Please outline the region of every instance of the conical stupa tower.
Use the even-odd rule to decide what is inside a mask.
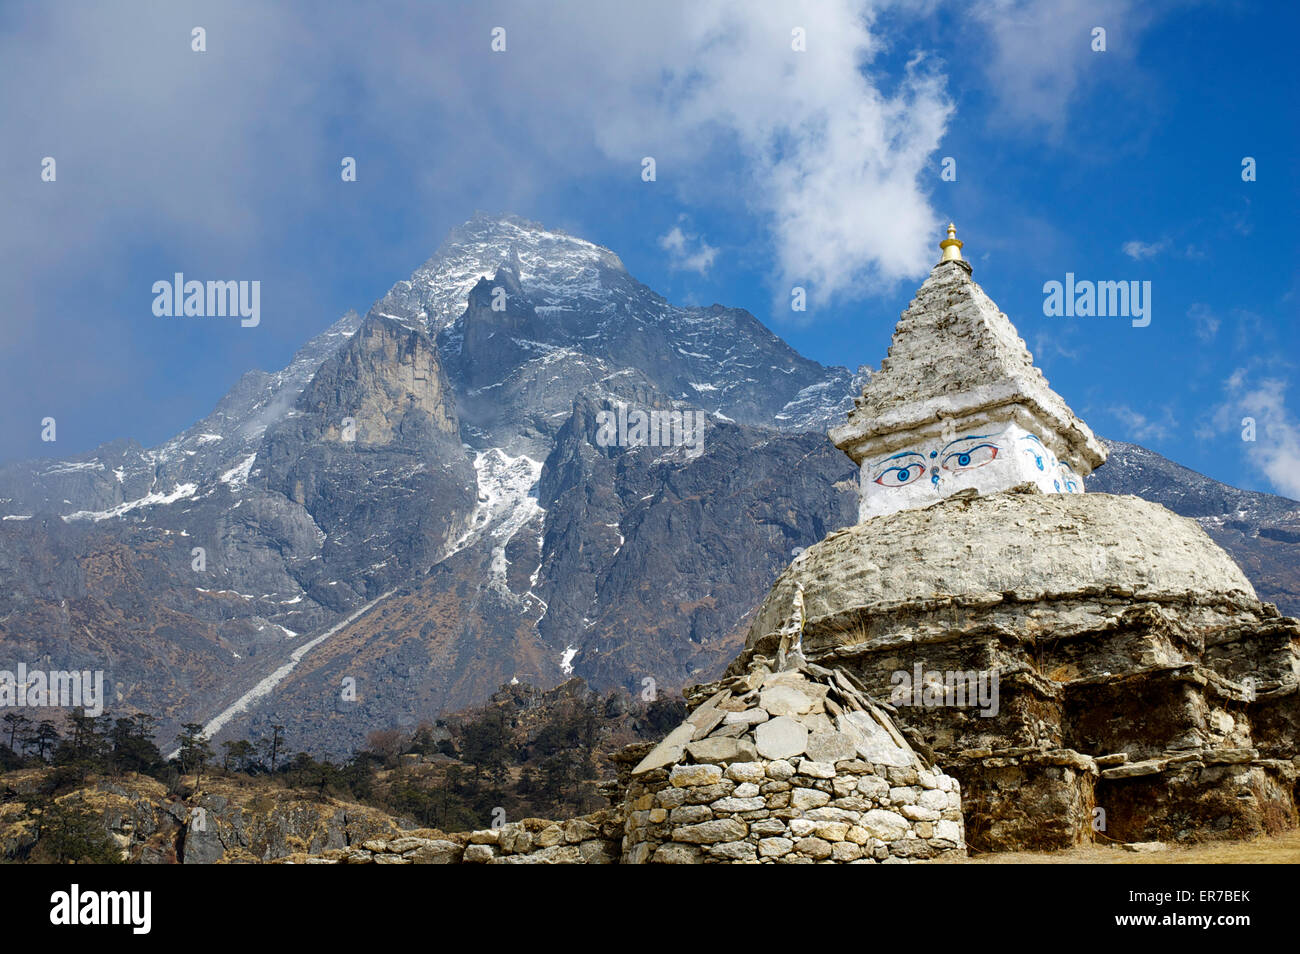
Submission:
[[[831,431],[831,439],[861,467],[861,519],[930,503],[967,488],[987,493],[1031,482],[1045,493],[1083,493],[1083,478],[1105,461],[1106,451],[1089,429],[1048,385],[1010,321],[972,279],[970,266],[961,258],[954,226],[949,224],[943,259],[934,269],[899,322],[881,371],[872,375],[844,425]]]
[[[889,354],[832,440],[861,467],[860,520],[803,552],[779,578],[753,618],[745,649],[728,671],[733,678],[779,656],[792,605],[801,606],[801,651],[809,666],[843,671],[876,699],[891,701],[898,725],[961,783],[966,842],[982,850],[1065,847],[1079,843],[1244,837],[1297,824],[1300,717],[1300,623],[1259,600],[1241,569],[1194,522],[1138,497],[1083,492],[1082,480],[1105,459],[1104,447],[1042,378],[1010,321],[973,280],[951,225],[942,256],[897,325]]]

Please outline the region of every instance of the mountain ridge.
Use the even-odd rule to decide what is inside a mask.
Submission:
[[[361,316],[352,311],[309,340],[280,372],[249,371],[204,419],[153,449],[118,440],[64,462],[22,462],[0,469],[0,578],[13,584],[0,599],[0,638],[28,659],[60,657],[83,668],[109,668],[115,701],[181,721],[209,721],[239,705],[273,674],[289,669],[222,731],[283,723],[299,748],[344,753],[371,729],[407,724],[479,701],[511,677],[548,686],[576,672],[598,687],[639,691],[646,678],[666,689],[710,677],[730,660],[749,613],[794,552],[855,519],[856,469],[827,440],[870,372],[825,367],[801,356],[743,309],[676,307],[631,277],[613,251],[517,217],[478,217],[453,230],[432,257]],[[1294,556],[1300,541],[1300,504],[1219,484],[1134,445],[1110,442],[1112,461],[1088,481],[1088,489],[1141,494],[1194,518],[1244,566],[1264,598],[1300,613]],[[664,410],[700,409],[707,415],[703,453],[692,457],[678,447],[601,447],[595,437],[595,415],[620,403]],[[195,570],[195,546],[205,549],[205,570]]]

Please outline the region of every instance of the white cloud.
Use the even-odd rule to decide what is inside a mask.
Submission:
[[[1168,242],[1163,240],[1153,243],[1145,243],[1139,240],[1125,242],[1121,249],[1127,256],[1140,261],[1146,259],[1153,258],[1168,247]]]
[[[1115,405],[1107,409],[1110,414],[1122,423],[1126,439],[1138,442],[1157,441],[1166,440],[1178,426],[1170,408],[1164,408],[1158,418],[1152,418],[1125,405]]]
[[[1234,376],[1235,389],[1231,397],[1243,417],[1253,417],[1256,422],[1256,441],[1244,443],[1251,460],[1280,492],[1291,498],[1300,500],[1300,427],[1286,406],[1287,382],[1278,378],[1268,378],[1253,382],[1246,375]]]
[[[980,0],[969,8],[972,18],[987,28],[992,48],[985,58],[986,78],[999,98],[1000,108],[994,116],[1008,122],[1045,127],[1057,137],[1064,137],[1069,121],[1069,107],[1082,86],[1113,68],[1116,62],[1132,62],[1140,33],[1164,4],[1154,3],[1134,4],[1127,0],[1054,0],[1050,4],[1034,0]],[[1092,50],[1092,30],[1098,26],[1106,30],[1106,52]]]
[[[120,10],[88,6],[67,17],[36,6],[20,14],[0,38],[0,59],[10,86],[41,89],[41,98],[9,97],[0,105],[0,124],[15,142],[37,143],[60,159],[60,191],[24,186],[7,206],[10,277],[29,274],[25,267],[78,253],[97,265],[125,232],[173,247],[273,249],[281,231],[319,201],[323,167],[336,179],[339,157],[358,153],[360,182],[386,175],[409,181],[416,209],[470,201],[508,210],[595,171],[638,179],[643,155],[658,161],[658,188],[707,198],[748,196],[776,261],[772,284],[780,299],[794,282],[808,287],[815,302],[846,292],[869,293],[925,273],[940,222],[921,183],[952,114],[942,78],[926,59],[915,55],[900,76],[883,74],[872,65],[887,43],[871,26],[881,2],[749,3],[742,0],[671,0],[646,6],[575,0],[564,4],[516,4],[487,16],[474,8],[404,3],[306,16],[300,7],[237,3],[190,9],[179,3]],[[24,151],[9,181],[35,182],[35,160]],[[189,49],[189,28],[200,20],[207,25],[207,54]],[[490,52],[490,29],[500,20],[507,28],[507,52]],[[806,30],[807,52],[791,50],[792,25]],[[735,189],[719,189],[720,163]]]
[[[1071,338],[1070,329],[1078,326],[1062,325],[1055,325],[1051,333],[1041,332],[1034,336],[1031,354],[1040,367],[1045,366],[1057,356],[1069,361],[1076,361],[1079,356],[1079,349],[1067,346]]]
[[[610,55],[610,82],[630,87],[633,94],[609,110],[596,109],[598,140],[606,155],[637,163],[644,154],[657,158],[660,185],[672,186],[675,167],[701,168],[725,155],[740,161],[738,184],[767,224],[776,262],[772,283],[775,298],[787,300],[792,284],[807,286],[815,304],[849,291],[858,294],[884,290],[898,279],[920,277],[932,263],[938,219],[921,184],[953,112],[941,78],[925,57],[913,56],[901,77],[884,77],[870,68],[873,58],[884,49],[884,39],[872,31],[873,5],[836,0],[798,6],[717,1],[653,6],[654,20],[670,24],[672,36],[655,47],[649,64],[639,35]],[[791,50],[792,24],[806,30],[807,53]],[[717,193],[716,180],[701,184]]]
[[[659,245],[668,252],[671,268],[693,271],[705,276],[711,267],[718,252],[717,248],[709,245],[699,236],[684,232],[680,226],[674,226],[669,232],[660,237]]]
[[[1248,417],[1254,424],[1255,441],[1241,440],[1247,458],[1268,480],[1279,493],[1300,501],[1300,424],[1287,406],[1288,381],[1265,370],[1270,362],[1257,361],[1250,365],[1235,369],[1224,382],[1224,400],[1213,408],[1207,420],[1196,432],[1199,439],[1206,440],[1223,435],[1239,439],[1244,437]]]

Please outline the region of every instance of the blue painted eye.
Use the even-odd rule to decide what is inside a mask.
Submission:
[[[912,481],[921,475],[925,469],[924,465],[920,463],[913,463],[908,465],[894,466],[885,469],[874,479],[875,483],[887,487],[895,487],[902,486]]]
[[[998,456],[999,450],[995,444],[986,443],[975,446],[966,450],[949,454],[943,458],[942,465],[945,470],[952,471],[958,471],[977,468],[991,462]]]
[[[1061,490],[1060,480],[1054,480],[1054,487],[1058,494]]]

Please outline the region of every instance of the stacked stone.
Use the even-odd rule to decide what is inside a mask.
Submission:
[[[493,828],[434,837],[411,835],[390,839],[372,839],[355,846],[329,851],[301,859],[304,864],[618,864],[624,817],[618,811],[604,810],[592,814],[562,821],[551,821],[530,818]]]
[[[728,680],[711,694],[683,722],[633,770],[627,793],[622,863],[903,863],[965,853],[959,785],[913,750],[880,706],[842,675],[814,666],[773,673],[760,658],[744,676]]]

